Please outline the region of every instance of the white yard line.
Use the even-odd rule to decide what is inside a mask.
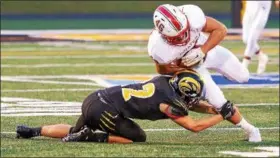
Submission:
[[[237,106],[241,106],[245,107],[250,106],[269,106],[267,105],[275,106],[279,106],[279,103],[239,103],[241,104],[236,104]]]
[[[93,77],[92,79],[91,77],[91,80],[96,82],[98,84],[103,87],[109,87],[116,86],[108,82],[101,78],[97,77]]]
[[[248,89],[263,88],[272,88],[279,89],[279,84],[245,84],[247,85],[241,84],[234,84],[230,85],[218,85],[220,88],[225,89],[233,88],[234,90],[234,88],[243,89]]]
[[[73,55],[57,56],[2,56],[1,59],[19,59],[23,60],[30,59],[64,59],[68,58],[79,59],[83,59],[106,58],[146,58],[149,56],[145,54],[146,55]]]
[[[2,56],[1,59],[16,59],[20,60],[33,59],[64,59],[68,58],[79,59],[84,59],[107,58],[148,58],[148,54],[142,54],[136,55],[138,54],[134,54],[130,55],[74,55],[56,56]],[[240,57],[244,55],[242,54],[236,54],[236,56]],[[270,57],[273,58],[279,58],[277,57]],[[269,55],[273,55],[271,54],[269,54]],[[273,54],[274,55],[274,52]]]
[[[40,83],[56,84],[60,84],[75,85],[87,85],[96,86],[100,87],[100,85],[96,83],[84,82],[70,82],[56,81],[40,80],[27,79],[19,78],[11,77],[7,77],[1,76],[1,81],[7,81],[22,82]]]
[[[144,76],[152,78],[152,77],[158,75],[156,74],[122,74],[118,75],[114,74],[103,75],[97,74],[95,75],[44,75],[40,76],[38,75],[24,76],[26,75],[18,76],[1,76],[1,81],[18,82],[26,82],[56,84],[78,85],[98,86],[99,87],[110,87],[115,85],[105,80],[109,77],[110,80],[110,76],[123,77],[124,81],[126,76],[132,77],[133,76],[135,77]],[[247,88],[245,89],[254,88],[275,88],[273,89],[279,88],[279,84],[231,84],[229,85],[217,85],[221,88],[226,88],[224,89],[233,88]],[[279,81],[279,78],[278,78],[274,76],[279,76],[279,72],[276,72],[272,73],[267,73],[258,77],[256,74],[252,73],[250,77],[252,79],[266,79],[272,81]],[[47,80],[43,80],[46,79],[58,79],[61,78],[76,79],[77,81],[65,81]],[[221,75],[216,73],[212,73],[211,75]],[[85,80],[85,82],[79,82],[79,80]],[[268,77],[268,75],[273,75],[272,77]],[[9,91],[11,90],[7,90],[7,92]],[[5,92],[5,89],[4,91],[1,92]],[[132,79],[131,82],[133,81]]]
[[[77,88],[73,89],[69,88],[70,89],[64,88],[60,88],[62,89],[2,89],[1,91],[2,93],[13,92],[19,93],[32,92],[56,92],[63,91],[67,92],[84,91],[94,91],[98,89],[96,88]],[[220,88],[225,89],[234,88],[247,89],[264,88],[270,88],[275,89],[279,88],[279,85],[270,85],[272,86],[267,85],[263,85],[259,86],[260,85],[242,86],[225,86],[219,85]],[[96,82],[103,87],[109,87],[114,86],[109,83],[100,79],[100,81],[99,82],[97,78]]]
[[[97,89],[89,88],[84,88],[68,89],[63,88],[61,89],[24,89],[26,90],[20,89],[16,90],[12,90],[6,89],[8,90],[1,90],[1,92],[20,92],[18,93],[24,92],[22,93],[29,92],[55,92],[59,91],[57,92],[64,91],[93,91]]]
[[[135,51],[142,52],[147,51],[147,47],[143,46],[123,46],[99,45],[87,45],[76,43],[69,43],[69,45],[64,45],[64,47],[59,46],[58,48],[57,45],[58,45],[57,43],[53,43],[52,46],[53,46],[52,48],[50,44],[49,47],[39,48],[30,47],[14,48],[2,48],[2,52],[33,52],[37,51],[37,52],[62,51],[78,51],[91,50],[102,51],[100,50],[107,51]],[[146,56],[147,58],[147,55]]]
[[[1,108],[1,115],[6,114],[10,114],[27,113],[46,113],[46,114],[50,112],[53,113],[53,112],[60,113],[65,113],[63,114],[72,113],[77,113],[81,112],[81,107],[75,106],[77,107],[70,107],[72,108],[66,107],[52,107],[36,108],[35,107],[29,108],[9,108],[5,109]]]
[[[81,115],[81,112],[77,112],[73,113],[74,112],[70,113],[28,113],[12,114],[1,114],[1,117],[16,117],[31,116],[77,116]]]
[[[79,63],[81,64],[67,63],[61,64],[61,63],[43,64],[29,64],[25,65],[13,64],[2,64],[1,67],[4,68],[44,68],[61,67],[88,67],[93,66],[102,67],[115,66],[119,67],[136,66],[154,66],[154,63],[148,62],[150,63]],[[267,64],[270,65],[279,65],[279,62],[277,61],[271,61]]]
[[[145,129],[143,130],[151,132],[166,131],[186,131],[186,129],[182,128],[166,128],[161,129]],[[209,128],[205,130],[216,131],[223,130],[227,131],[238,130],[243,130],[240,128]],[[265,130],[277,130],[275,129],[279,130],[279,127],[262,127],[258,129]]]
[[[51,102],[46,101],[44,102],[28,102],[20,104],[2,103],[1,104],[1,116],[4,117],[14,117],[33,116],[73,116],[80,115],[81,113],[81,107],[82,103],[76,102]],[[254,103],[250,104],[236,104],[240,107],[244,107],[269,106],[279,106],[279,103],[258,103],[252,104]]]
[[[187,131],[186,129],[182,128],[157,128],[155,129],[144,129],[144,131],[149,132],[154,132],[169,131]],[[210,128],[205,130],[214,131],[227,131],[242,130],[241,128]],[[279,127],[261,127],[258,129],[263,130],[279,130]],[[3,132],[0,133],[2,134],[16,134],[16,132],[3,131]]]
[[[73,33],[80,34],[149,34],[151,31],[151,29],[79,29],[71,29],[58,30],[52,29],[54,30],[1,30],[1,34],[3,35],[7,34],[11,35],[16,34],[14,35],[21,34],[35,35],[42,34],[70,34],[68,33],[73,34]],[[242,29],[229,28],[228,31],[228,33],[242,33]],[[264,33],[279,32],[279,29],[270,28],[266,28],[263,32]]]
[[[2,107],[1,105],[1,115],[6,114],[13,114],[24,113],[28,113],[31,115],[36,113],[47,112],[57,112],[66,113],[66,114],[70,112],[75,112],[79,113],[81,111],[81,107],[82,103],[74,106],[73,104],[69,110],[69,106],[56,106],[49,104],[47,104],[51,106],[45,106],[41,107],[35,106],[37,107],[33,106],[34,107],[30,106],[26,105],[25,106],[15,107],[18,105],[11,106],[13,107],[6,106]],[[267,105],[274,106],[279,106],[279,102],[278,104],[274,103],[270,104],[257,104],[259,105],[253,104],[242,104],[238,106],[247,106],[245,107],[252,106],[269,106]],[[41,103],[36,103],[39,104]],[[29,107],[33,107],[31,108]]]
[[[32,64],[26,65],[20,65],[2,64],[1,67],[4,68],[45,68],[62,67],[88,67],[95,66],[99,67],[116,66],[120,67],[133,66],[152,66],[155,64],[153,63],[92,63],[74,64],[62,64],[54,63],[52,64],[36,64],[30,65]]]
[[[25,75],[11,76],[1,76],[1,81],[2,79],[2,77],[5,78],[24,78],[37,79],[46,78],[44,79],[59,78],[69,78],[90,79],[88,78],[99,76],[97,77],[112,76],[130,76],[128,77],[134,76],[139,77],[144,76],[153,77],[159,75],[157,74],[147,74],[142,73],[144,74],[104,74],[106,75],[102,74],[86,75]],[[279,72],[268,72],[263,75],[259,75],[260,76],[273,75],[279,75]],[[251,73],[251,77],[258,78],[255,76],[258,76],[256,73]],[[222,76],[221,74],[217,73],[211,73],[211,75],[218,75]]]

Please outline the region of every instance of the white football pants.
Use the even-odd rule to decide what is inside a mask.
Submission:
[[[213,70],[223,75],[229,79],[235,81],[240,82],[238,83],[247,82],[249,79],[249,73],[248,69],[244,67],[235,55],[227,49],[223,47],[218,45],[208,52],[207,55],[206,59],[203,64],[199,65],[199,66],[194,68],[201,76],[203,78],[205,86],[204,89],[204,93],[203,91],[204,96],[215,108],[220,109],[227,101],[223,93],[216,83],[213,80],[208,70]]]
[[[257,52],[260,50],[260,46],[258,44],[258,40],[263,30],[264,29],[268,19],[270,10],[271,8],[271,1],[246,1],[246,6],[244,14],[242,21],[242,37],[243,41],[246,45],[246,50],[245,48],[244,56],[251,57]]]

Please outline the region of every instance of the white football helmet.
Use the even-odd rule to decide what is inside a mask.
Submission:
[[[169,4],[163,4],[165,5],[160,5],[155,11],[153,15],[153,20],[156,30],[165,38],[168,43],[175,45],[183,45],[187,43],[189,39],[189,35],[188,22],[186,15],[177,7]]]

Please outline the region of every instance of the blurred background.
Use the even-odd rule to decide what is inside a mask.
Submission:
[[[239,27],[238,24],[233,25],[233,17],[238,21],[239,17],[242,12],[242,1],[1,1],[1,29],[15,30],[24,29],[106,29],[127,28],[148,29],[153,28],[152,14],[156,7],[161,4],[168,3],[176,5],[193,4],[200,6],[207,15],[214,17],[221,21],[228,27]],[[279,28],[279,12],[273,3],[270,16],[267,24],[267,28]]]

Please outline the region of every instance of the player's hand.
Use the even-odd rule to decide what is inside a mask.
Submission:
[[[233,108],[233,103],[232,103],[229,101],[226,102],[228,103],[225,103],[222,107],[220,111],[220,113],[223,117],[224,119],[228,119],[232,116],[234,115],[235,111],[234,106]]]
[[[182,62],[185,66],[190,67],[196,64],[201,61],[202,61],[205,56],[205,55],[201,49],[200,46],[199,48],[195,48],[191,50],[182,58]]]

